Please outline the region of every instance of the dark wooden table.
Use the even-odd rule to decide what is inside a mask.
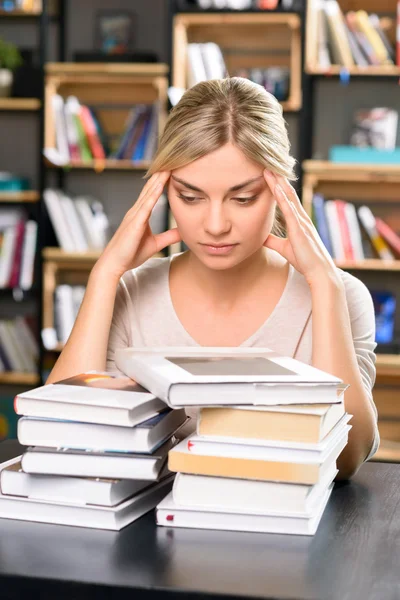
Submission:
[[[121,600],[186,598],[195,600],[217,598],[232,599],[247,598],[320,600],[400,600],[400,464],[369,463],[363,465],[351,483],[336,485],[316,535],[311,537],[163,528],[155,525],[152,512],[119,533],[0,519],[0,600],[65,600],[112,599]],[[4,442],[0,447],[0,462],[18,453],[18,446]]]

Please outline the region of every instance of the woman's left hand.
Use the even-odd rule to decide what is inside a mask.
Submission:
[[[288,238],[281,238],[270,234],[264,243],[265,246],[276,251],[286,259],[298,271],[305,277],[311,287],[323,278],[332,277],[337,278],[336,268],[332,258],[325,247],[311,219],[304,209],[293,187],[284,177],[278,176],[265,169],[264,177],[285,219]]]

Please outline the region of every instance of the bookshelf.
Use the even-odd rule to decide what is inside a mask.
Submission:
[[[187,88],[187,45],[192,43],[215,42],[221,49],[228,72],[232,74],[243,68],[266,68],[271,66],[290,67],[290,85],[288,99],[282,102],[283,110],[288,111],[300,111],[302,100],[301,85],[302,52],[301,29],[301,19],[298,14],[290,13],[248,12],[236,13],[209,11],[174,14],[172,32],[172,86]]]
[[[346,67],[336,64],[332,64],[328,67],[324,68],[319,65],[318,58],[319,29],[321,25],[317,12],[319,4],[318,0],[307,0],[305,62],[305,72],[310,75],[339,76],[345,71],[349,76],[362,77],[368,76],[381,77],[400,77],[400,66],[387,64],[388,65],[375,65]],[[337,0],[342,13],[363,10],[372,13],[378,14],[380,21],[380,25],[391,43],[395,46],[396,36],[396,0],[384,0],[380,2],[376,0]]]

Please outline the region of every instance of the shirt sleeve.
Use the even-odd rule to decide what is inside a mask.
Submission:
[[[132,345],[131,334],[129,324],[129,292],[125,281],[122,277],[118,284],[114,306],[113,315],[109,335],[106,360],[106,370],[112,372],[120,372],[115,364],[115,351],[118,349],[128,347]]]
[[[360,280],[346,272],[341,272],[345,286],[348,309],[351,323],[353,342],[359,369],[364,387],[366,391],[374,413],[375,419],[375,427],[374,440],[371,448],[366,460],[369,460],[376,452],[379,446],[380,439],[377,422],[378,418],[377,410],[373,398],[372,390],[376,379],[376,356],[374,351],[376,347],[375,336],[375,320],[374,307],[371,295],[367,287]]]

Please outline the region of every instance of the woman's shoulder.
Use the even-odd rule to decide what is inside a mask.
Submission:
[[[164,277],[168,274],[170,263],[172,256],[166,257],[153,257],[147,260],[146,262],[139,266],[126,272],[121,278],[120,283],[129,291],[133,291],[133,289],[139,286],[143,290],[145,286],[153,286],[162,282]]]

